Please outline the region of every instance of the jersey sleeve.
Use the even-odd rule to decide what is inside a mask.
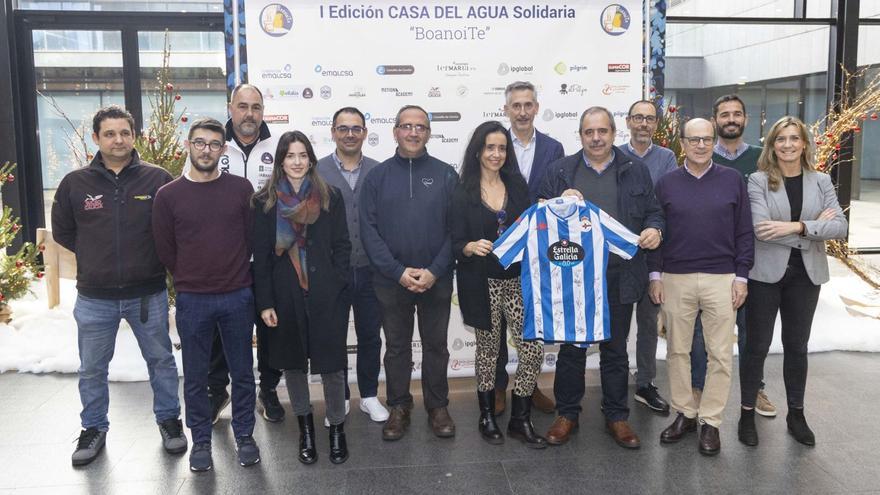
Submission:
[[[522,260],[523,255],[528,238],[530,220],[539,204],[535,204],[523,212],[520,216],[493,244],[493,254],[498,258],[500,265],[506,269],[512,264]]]
[[[631,259],[638,252],[638,246],[639,236],[633,233],[618,221],[600,209],[599,212],[600,221],[604,236],[610,252],[614,253],[624,259]]]

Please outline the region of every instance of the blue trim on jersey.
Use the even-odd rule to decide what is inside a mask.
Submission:
[[[573,267],[557,267],[561,272],[561,292],[563,307],[563,325],[564,339],[567,341],[575,341],[576,337],[573,286]],[[557,221],[558,234],[559,240],[567,240],[571,241],[568,226],[568,219],[564,220],[560,217]],[[576,209],[571,213],[576,213]]]

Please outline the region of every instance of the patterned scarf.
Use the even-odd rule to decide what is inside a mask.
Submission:
[[[319,216],[321,205],[321,200],[318,190],[312,188],[309,179],[305,178],[298,193],[294,193],[291,184],[285,177],[277,185],[276,234],[275,252],[279,257],[286,251],[295,269],[302,289],[308,290],[307,262],[306,257],[306,245],[307,225],[313,224]]]

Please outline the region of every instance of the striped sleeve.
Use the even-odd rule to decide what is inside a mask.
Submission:
[[[529,225],[534,212],[539,205],[536,203],[523,212],[520,216],[493,244],[493,254],[498,258],[500,265],[506,269],[512,264],[521,261],[527,243],[529,230]]]
[[[608,243],[609,251],[619,256],[624,259],[631,259],[638,252],[638,246],[639,236],[633,233],[618,221],[600,209],[599,214],[600,222],[606,242]]]

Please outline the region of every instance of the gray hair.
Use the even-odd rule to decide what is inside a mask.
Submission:
[[[534,96],[534,100],[537,101],[537,92],[535,86],[531,82],[525,81],[516,81],[507,85],[505,89],[505,101],[508,102],[510,101],[510,94],[514,91],[528,90],[532,92]]]
[[[602,113],[606,115],[610,123],[612,134],[616,133],[616,126],[615,121],[613,115],[607,108],[600,106],[593,106],[586,109],[582,114],[580,118],[579,124],[579,128],[578,133],[581,134],[583,130],[583,121],[586,116],[595,114]]]

